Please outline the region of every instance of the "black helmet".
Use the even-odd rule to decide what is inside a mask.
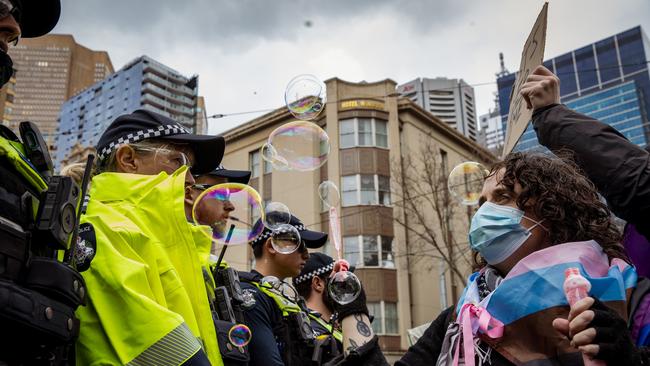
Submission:
[[[26,38],[32,38],[44,35],[51,31],[56,25],[59,19],[61,9],[60,0],[10,0],[13,5],[19,9],[20,14],[18,19],[16,19],[20,26],[21,30],[21,37]]]

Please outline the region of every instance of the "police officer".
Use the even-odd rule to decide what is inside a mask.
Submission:
[[[219,165],[216,169],[208,173],[194,176],[195,183],[186,187],[185,210],[188,221],[194,222],[194,218],[192,212],[194,204],[202,192],[215,185],[231,182],[232,183],[248,184],[251,173],[250,171],[234,170],[226,169],[223,165]],[[234,208],[228,201],[224,201],[212,200],[211,202],[198,206],[195,215],[198,224],[211,226],[218,222],[223,222]],[[215,254],[216,248],[212,247],[211,253]]]
[[[235,208],[230,201],[214,199],[207,200],[198,205],[194,213],[192,212],[194,204],[201,193],[213,186],[229,182],[234,183],[247,184],[251,176],[251,171],[229,170],[220,165],[211,172],[195,176],[196,184],[186,186],[185,210],[188,221],[196,225],[192,225],[197,253],[202,263],[202,267],[206,289],[210,303],[217,334],[217,339],[224,365],[229,366],[247,365],[249,359],[246,347],[237,346],[231,343],[228,334],[233,327],[243,322],[243,316],[241,312],[241,290],[237,272],[224,261],[220,261],[216,255],[217,247],[201,230],[205,230],[205,225],[210,226],[211,230],[225,230],[223,226]]]
[[[51,159],[45,143],[36,126],[26,121],[20,124],[21,139],[4,125],[0,126],[0,233],[0,365],[65,365],[74,363],[74,340],[79,331],[79,323],[74,314],[75,309],[85,301],[85,284],[69,259],[64,263],[58,260],[64,250],[69,255],[75,248],[75,222],[80,202],[80,189],[69,177],[53,176]],[[60,11],[59,0],[28,1],[0,0],[0,87],[9,80],[13,72],[13,62],[7,53],[9,44],[16,44],[21,36],[28,38],[41,36],[49,32],[58,22]]]
[[[333,271],[335,262],[333,258],[323,253],[311,253],[308,260],[298,276],[293,278],[294,285],[299,294],[305,301],[309,314],[312,327],[317,335],[325,334],[334,336],[341,351],[342,349],[342,336],[338,328],[334,324],[335,317],[333,300],[331,298],[327,289],[328,280]]]
[[[197,256],[194,239],[184,211],[185,187],[195,183],[190,171],[200,174],[211,171],[218,165],[223,155],[225,142],[222,137],[192,135],[174,120],[147,110],[138,110],[130,114],[118,117],[102,135],[97,145],[99,174],[93,177],[88,206],[82,222],[91,226],[93,234],[86,234],[86,239],[95,249],[93,264],[84,274],[89,294],[88,306],[78,311],[82,324],[77,350],[79,364],[110,364],[221,365],[222,361],[216,340],[216,334],[204,283],[200,260]]]
[[[250,242],[256,262],[255,269],[250,272],[241,272],[239,276],[242,282],[241,286],[244,293],[244,320],[252,331],[252,339],[249,345],[251,358],[250,365],[311,365],[314,352],[315,336],[304,307],[300,305],[301,300],[294,287],[283,279],[297,276],[305,265],[309,256],[307,248],[321,248],[327,240],[327,234],[306,229],[298,218],[292,216],[289,224],[299,232],[301,238],[300,242],[292,242],[285,237],[281,244],[282,251],[272,244],[273,232],[266,227],[256,239]],[[263,224],[258,220],[257,225]]]

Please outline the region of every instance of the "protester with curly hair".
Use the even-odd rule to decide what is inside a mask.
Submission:
[[[582,339],[569,338],[585,328],[591,319],[574,319],[581,311],[595,303],[592,319],[597,319],[598,341],[607,352],[597,355],[613,365],[637,365],[644,356],[634,347],[626,328],[627,302],[636,282],[636,272],[628,263],[620,242],[621,236],[606,205],[601,201],[594,186],[571,161],[541,154],[513,153],[494,166],[484,184],[478,210],[472,219],[469,237],[470,246],[476,253],[480,270],[470,276],[468,284],[456,305],[443,311],[414,346],[395,364],[403,366],[424,365],[482,364],[501,365],[583,365],[583,353],[591,357],[597,353],[582,347]],[[359,334],[347,317],[342,317],[345,348],[348,354],[343,364],[387,365],[378,347],[376,337]],[[570,310],[563,291],[564,273],[567,268],[576,268],[592,283],[591,298],[583,299]],[[365,297],[361,297],[350,305],[338,306],[338,313],[351,314],[349,307],[360,313]],[[570,334],[568,317],[572,321]],[[617,358],[614,362],[611,356],[614,352]],[[355,316],[357,320],[366,318]]]

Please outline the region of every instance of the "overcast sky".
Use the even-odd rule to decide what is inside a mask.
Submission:
[[[282,107],[285,86],[293,76],[306,73],[314,74],[323,80],[334,77],[350,81],[373,81],[389,78],[401,83],[420,77],[462,78],[471,84],[488,84],[475,87],[478,115],[483,114],[493,107],[493,94],[496,90],[495,75],[499,68],[498,53],[504,52],[507,69],[517,70],[523,45],[543,2],[538,0],[500,0],[484,1],[446,0],[325,0],[188,0],[178,1],[156,0],[64,0],[61,19],[53,32],[72,34],[80,44],[92,49],[108,51],[116,70],[131,60],[145,54],[187,75],[200,74],[200,94],[205,96],[208,114],[244,112]],[[638,25],[650,33],[650,0],[564,0],[550,2],[545,59],[549,58]],[[210,120],[210,133],[219,133],[260,115],[260,112]]]

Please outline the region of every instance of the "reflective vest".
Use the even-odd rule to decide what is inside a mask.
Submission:
[[[81,222],[93,223],[97,238],[97,251],[90,270],[85,273],[91,305],[79,313],[83,324],[77,353],[81,364],[101,363],[179,365],[196,353],[202,345],[212,365],[222,365],[202,272],[200,260],[192,232],[184,214],[184,182],[186,167],[169,176],[165,173],[153,176],[118,173],[103,173],[93,178],[87,211]]]
[[[333,336],[338,342],[342,344],[343,340],[343,336],[341,332],[339,330],[333,329],[333,326],[320,317],[310,312],[311,313],[308,313],[309,318],[315,321],[325,328],[328,332],[328,333],[333,335]]]

